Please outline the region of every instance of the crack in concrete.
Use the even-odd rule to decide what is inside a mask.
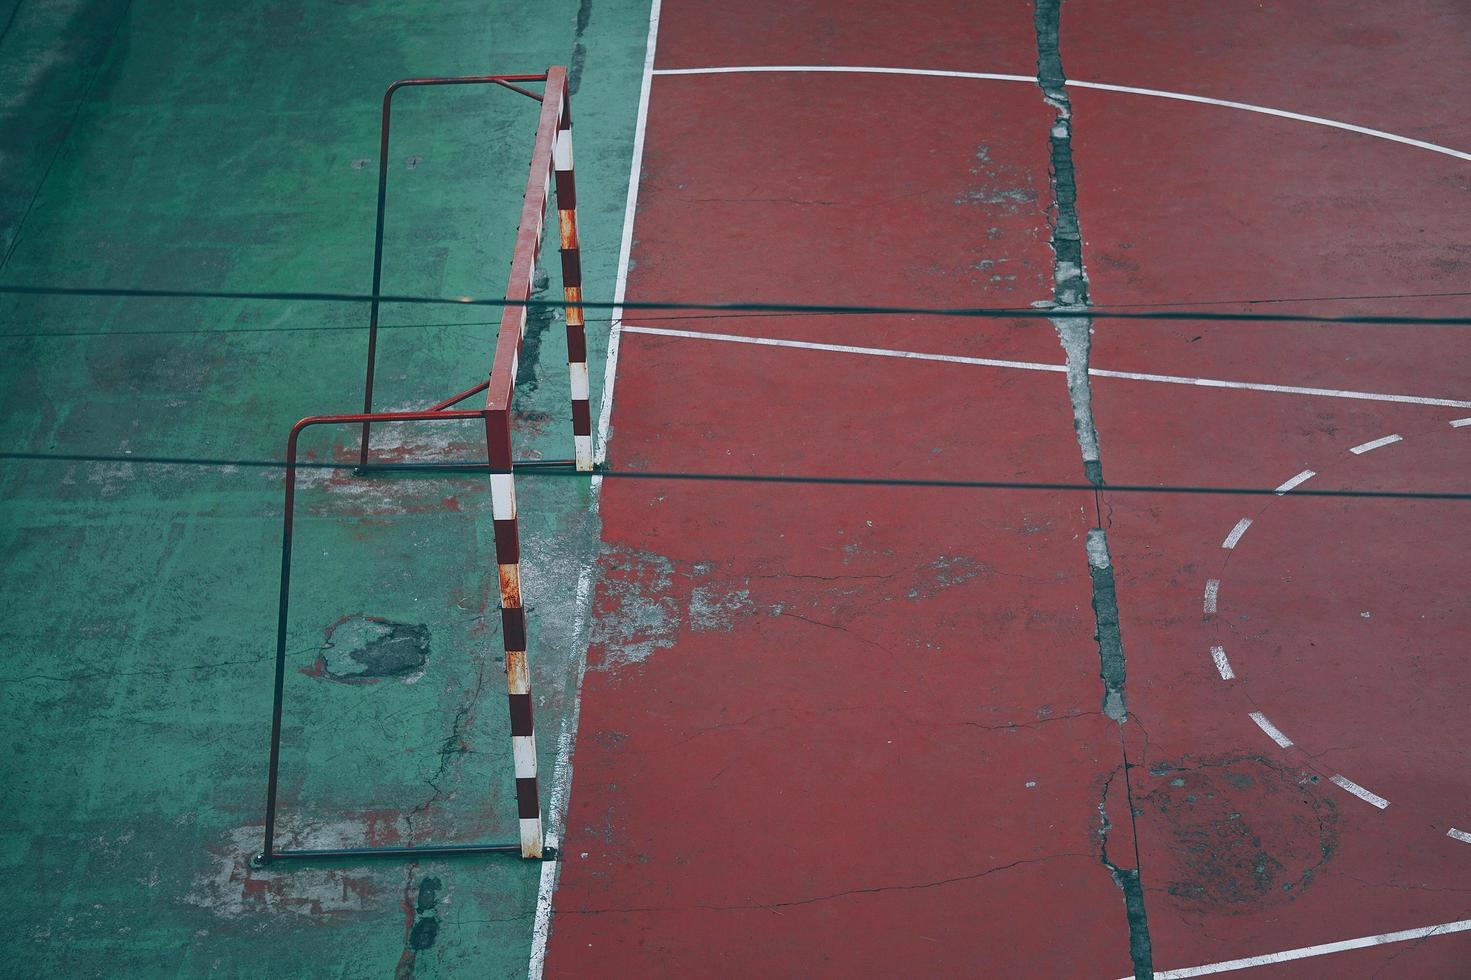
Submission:
[[[477,664],[475,683],[456,710],[449,732],[440,744],[438,765],[436,771],[425,779],[432,791],[431,795],[404,814],[405,823],[412,833],[415,819],[435,804],[449,797],[451,793],[439,785],[458,758],[471,753],[469,747],[463,743],[464,735],[473,722],[486,679],[486,671],[483,665]]]
[[[1066,357],[1066,380],[1085,477],[1094,488],[1095,526],[1088,533],[1086,545],[1101,676],[1104,688],[1102,711],[1119,724],[1125,789],[1131,825],[1137,822],[1129,776],[1131,767],[1122,728],[1129,715],[1125,694],[1125,661],[1114,573],[1108,553],[1101,489],[1104,485],[1099,441],[1093,415],[1089,369],[1092,329],[1091,317],[1068,317],[1052,319]],[[1052,311],[1083,314],[1091,307],[1077,204],[1077,184],[1072,152],[1072,110],[1060,53],[1061,0],[1035,0],[1034,19],[1038,50],[1037,81],[1046,103],[1056,111],[1049,133],[1050,177],[1054,202],[1047,212],[1054,258]],[[1113,774],[1106,783],[1099,809],[1102,820],[1100,858],[1124,894],[1130,941],[1130,953],[1136,978],[1152,978],[1154,974],[1137,842],[1138,832],[1134,825],[1134,868],[1123,868],[1110,861],[1107,851],[1108,820],[1105,807]]]
[[[1024,723],[1012,722],[990,725],[969,721],[955,723],[958,725],[988,731],[1013,731],[1033,728],[1058,722],[1069,721],[1099,716],[1103,712],[1079,712],[1071,714],[1059,715]]]
[[[1136,813],[1128,780],[1128,773],[1131,767],[1126,759],[1123,767],[1114,771],[1104,783],[1098,809],[1100,820],[1099,837],[1100,841],[1099,858],[1123,893],[1129,929],[1130,956],[1134,969],[1136,980],[1152,980],[1154,973],[1152,962],[1152,943],[1149,935],[1137,843]],[[1122,867],[1111,860],[1108,853],[1108,837],[1113,825],[1107,814],[1108,798],[1113,779],[1122,773],[1124,777],[1126,803],[1129,809],[1129,819],[1134,831],[1135,868]]]
[[[855,888],[808,898],[774,902],[725,905],[699,905],[668,907],[623,907],[559,910],[559,914],[596,915],[615,913],[660,913],[684,911],[745,911],[768,910],[816,904],[856,895],[877,894],[886,892],[922,890],[975,880],[1022,866],[1045,863],[1065,858],[1089,858],[1088,853],[1064,852],[1039,858],[1022,859],[975,872],[925,882]]]
[[[852,632],[848,627],[838,624],[828,623],[806,617],[796,613],[783,611],[777,614],[784,617],[798,620],[816,626],[830,630],[844,632],[855,639],[880,651],[887,654],[889,650],[879,643],[861,635]]]

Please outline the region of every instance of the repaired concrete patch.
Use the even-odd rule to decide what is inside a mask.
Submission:
[[[326,630],[325,640],[315,664],[304,673],[346,683],[374,682],[386,678],[396,678],[410,684],[423,675],[430,651],[430,630],[426,624],[405,624],[374,616],[350,615],[336,622]]]

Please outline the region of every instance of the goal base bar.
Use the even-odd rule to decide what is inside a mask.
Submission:
[[[268,856],[261,852],[252,856],[250,863],[253,868],[264,868],[277,861],[293,860],[302,861],[390,857],[397,858],[444,857],[505,853],[521,857],[521,844],[517,842],[501,844],[474,844],[372,847],[336,849],[295,849],[276,851]],[[540,861],[556,861],[560,855],[555,847],[544,848]]]

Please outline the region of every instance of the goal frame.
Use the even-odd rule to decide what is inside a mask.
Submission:
[[[377,220],[363,412],[304,417],[291,428],[286,447],[282,549],[274,685],[263,846],[251,861],[258,868],[282,861],[392,856],[407,858],[477,853],[519,853],[522,858],[548,859],[539,794],[525,610],[522,600],[519,529],[514,478],[518,468],[555,467],[590,473],[593,469],[589,383],[573,167],[570,98],[565,67],[552,66],[545,73],[417,78],[395,81],[385,92],[382,104]],[[515,842],[373,847],[281,849],[276,846],[280,750],[286,668],[295,497],[299,438],[306,428],[332,425],[361,425],[357,472],[361,475],[407,469],[467,470],[489,474],[520,839]],[[509,89],[542,103],[499,330],[487,378],[418,412],[374,412],[373,404],[392,104],[395,93],[408,86],[489,85]],[[566,321],[574,456],[569,460],[515,460],[511,416],[517,370],[549,201],[555,188]],[[371,425],[434,421],[463,422],[481,419],[487,436],[485,464],[372,464],[370,443]],[[486,399],[482,408],[462,409],[454,407],[483,392]],[[541,95],[521,86],[543,81]]]

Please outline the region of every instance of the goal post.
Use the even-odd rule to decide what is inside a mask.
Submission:
[[[263,846],[251,862],[259,867],[279,861],[347,857],[396,856],[414,858],[430,855],[508,852],[527,858],[546,858],[531,693],[528,630],[522,591],[520,538],[515,486],[515,471],[529,467],[559,467],[591,473],[593,458],[585,319],[581,306],[581,271],[573,164],[570,102],[565,67],[550,67],[542,74],[494,75],[405,79],[390,85],[383,98],[377,221],[363,412],[310,416],[294,424],[287,442],[282,547],[275,670]],[[370,429],[375,424],[438,421],[461,423],[481,419],[486,435],[486,463],[463,467],[489,473],[511,736],[519,834],[516,842],[315,849],[276,848],[279,767],[286,669],[294,511],[299,435],[310,426],[360,425],[359,471],[390,475],[402,465],[376,465],[371,462]],[[395,93],[406,86],[489,85],[510,89],[541,102],[527,183],[498,334],[486,379],[423,409],[405,412],[374,412],[373,400],[392,100]],[[519,460],[515,458],[512,410],[516,376],[548,206],[555,189],[566,319],[573,457],[559,460]],[[484,391],[486,401],[478,410],[455,407]],[[541,95],[525,88],[523,83],[544,83]]]

